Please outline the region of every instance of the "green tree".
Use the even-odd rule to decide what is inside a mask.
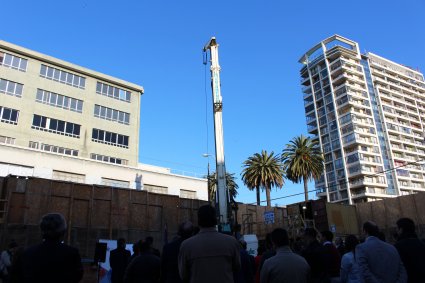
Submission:
[[[324,160],[323,155],[320,149],[320,146],[317,141],[313,140],[309,137],[301,135],[293,138],[283,151],[281,156],[284,170],[286,174],[286,178],[296,183],[303,182],[304,186],[305,201],[308,201],[308,181],[313,179],[317,180],[323,172],[324,168]]]
[[[283,175],[284,171],[279,157],[275,155],[273,151],[269,154],[263,149],[261,153],[256,153],[248,158],[243,164],[242,179],[245,185],[251,190],[256,189],[257,199],[257,205],[260,205],[260,188],[264,189],[266,190],[267,206],[271,208],[270,191],[272,187],[276,187],[281,188],[284,183]]]
[[[230,173],[226,172],[226,186],[229,192],[230,199],[232,207],[236,205],[235,199],[238,193],[237,191],[239,187],[238,188],[238,184],[235,181],[234,173]],[[215,203],[217,186],[216,174],[217,173],[213,172],[208,176],[207,177],[208,183],[208,187],[209,201],[213,204]]]

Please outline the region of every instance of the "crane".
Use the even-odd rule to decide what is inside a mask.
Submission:
[[[210,69],[211,75],[211,84],[213,100],[214,125],[215,143],[216,167],[216,175],[217,185],[216,195],[217,193],[216,202],[216,206],[219,219],[219,223],[223,232],[230,232],[230,220],[228,208],[229,208],[229,196],[226,183],[226,175],[224,153],[223,125],[222,116],[222,99],[220,86],[220,67],[218,61],[218,45],[215,37],[212,37],[204,47],[202,52],[207,53],[208,49],[210,52],[211,65]]]

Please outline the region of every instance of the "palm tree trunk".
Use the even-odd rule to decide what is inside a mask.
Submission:
[[[257,206],[260,206],[260,188],[256,188],[256,192],[257,202]]]
[[[305,198],[305,202],[309,201],[308,200],[308,185],[307,183],[308,181],[306,176],[303,176],[304,190]]]
[[[266,190],[267,206],[269,208],[271,208],[271,202],[270,193],[270,189],[268,185],[266,186]]]

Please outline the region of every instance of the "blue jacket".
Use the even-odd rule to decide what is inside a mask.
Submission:
[[[357,245],[355,255],[359,267],[361,278],[364,283],[403,283],[407,282],[407,274],[399,255],[395,247],[378,239],[377,237],[369,236],[364,243]]]

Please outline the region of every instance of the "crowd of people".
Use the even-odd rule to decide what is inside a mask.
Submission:
[[[383,234],[375,223],[368,221],[363,224],[363,234],[360,239],[354,235],[334,239],[333,233],[329,231],[319,232],[312,228],[306,228],[300,238],[291,241],[285,228],[277,228],[267,235],[265,244],[258,247],[258,254],[254,257],[247,252],[247,243],[230,235],[219,233],[216,229],[217,222],[215,208],[206,204],[198,209],[198,228],[188,221],[179,225],[178,234],[171,242],[164,245],[161,252],[154,248],[152,236],[133,244],[133,255],[126,248],[125,239],[118,239],[116,248],[110,252],[109,262],[112,270],[111,277],[112,283],[150,282],[172,283],[176,282],[261,283],[289,282],[298,283],[358,283],[425,283],[425,243],[415,234],[415,224],[410,218],[400,218],[397,222],[397,242],[393,245],[386,242]],[[48,214],[43,217],[40,226],[43,237],[42,243],[24,250],[12,241],[7,250],[3,251],[0,258],[0,276],[4,282],[78,282],[82,279],[83,271],[78,250],[62,243],[66,228],[66,221],[61,214]]]

